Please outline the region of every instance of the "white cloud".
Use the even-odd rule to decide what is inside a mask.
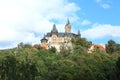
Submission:
[[[91,24],[92,23],[88,20],[83,20],[81,23],[83,26]]]
[[[75,21],[78,19],[76,12],[80,10],[80,6],[79,8],[75,3],[69,2],[66,0],[49,0],[51,1],[45,0],[0,0],[0,42],[12,42],[11,45],[4,47],[0,46],[0,48],[5,48],[10,46],[11,47],[15,46],[16,44],[22,41],[22,42],[39,43],[39,41],[42,35],[40,34],[43,34],[51,30],[53,25],[54,24],[52,20],[56,20],[62,24],[58,24],[58,27],[62,27],[60,28],[61,30],[59,31],[63,31],[64,28],[63,23],[65,26],[66,20],[67,18],[71,18],[69,19],[74,22]],[[35,34],[36,32],[37,34],[37,35]]]
[[[90,29],[83,31],[82,34],[84,37],[91,39],[99,39],[104,38],[108,36],[120,38],[120,26],[115,26],[108,24],[94,24],[96,25],[92,25],[94,26]]]
[[[106,0],[106,2],[103,0],[96,0],[96,1],[103,9],[107,9],[111,7],[110,6],[109,2],[112,2],[108,0]]]
[[[105,9],[111,8],[110,7],[110,5],[108,4],[102,4],[101,6]]]

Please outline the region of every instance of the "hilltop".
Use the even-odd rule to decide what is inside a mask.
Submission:
[[[77,38],[72,39],[73,45],[73,49],[71,50],[70,48],[66,49],[67,48],[62,47],[60,52],[57,52],[55,47],[51,47],[51,48],[47,50],[42,48],[36,47],[31,47],[31,45],[25,44],[21,45],[17,48],[12,49],[8,50],[0,51],[0,79],[3,80],[19,80],[17,79],[24,80],[119,80],[120,70],[120,54],[119,52],[120,44],[117,44],[113,41],[112,40],[108,41],[108,44],[106,44],[106,51],[103,51],[98,48],[94,48],[96,49],[90,54],[87,53],[87,50],[90,45],[90,42],[89,42],[84,38],[77,37]]]

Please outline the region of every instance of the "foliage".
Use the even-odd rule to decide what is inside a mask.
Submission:
[[[39,49],[37,48],[23,47],[0,51],[0,80],[117,80],[116,77],[118,77],[120,72],[120,58],[115,57],[112,55],[108,54],[105,52],[97,50],[91,54],[87,54],[87,48],[91,45],[89,44],[91,43],[86,40],[79,37],[76,39],[78,40],[74,39],[73,42],[74,47],[72,52],[71,50],[62,48],[63,50],[60,52],[56,52],[56,50],[55,48],[51,48],[48,50],[43,49],[39,48]],[[117,52],[119,52],[119,48],[120,47],[116,48]],[[79,41],[82,40],[84,41]],[[85,45],[82,44],[84,43]]]
[[[120,44],[118,44],[114,41],[113,40],[109,40],[108,43],[107,45],[106,43],[106,52],[111,54],[114,53],[120,53]]]
[[[72,39],[73,47],[74,53],[87,53],[88,47],[89,49],[92,43],[87,41],[85,38],[81,38],[80,36],[77,37]]]
[[[119,56],[116,62],[116,73],[118,80],[120,80],[120,58]]]
[[[87,41],[85,38],[82,38],[78,36],[78,37],[72,39],[72,43],[76,45],[79,45],[85,48],[89,48],[92,43]]]
[[[35,76],[37,75],[37,68],[35,64],[35,63],[32,62],[27,60],[25,61],[18,61],[15,56],[9,55],[11,56],[5,56],[5,57],[0,64],[0,70],[1,68],[0,72],[1,70],[0,75],[0,80],[19,80],[17,79],[22,80],[35,80]]]
[[[115,47],[116,44],[115,41],[111,40],[109,40],[107,45],[106,46],[106,52],[111,54],[111,53],[115,52],[116,45]]]
[[[56,51],[57,51],[55,47],[51,47],[50,49],[49,47],[49,51],[52,53],[56,53]]]

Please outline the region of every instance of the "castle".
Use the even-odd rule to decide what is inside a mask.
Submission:
[[[65,32],[58,32],[58,31],[55,24],[54,24],[52,29],[51,32],[49,32],[46,34],[44,36],[41,40],[41,47],[47,49],[52,48],[50,47],[54,47],[58,50],[56,51],[60,51],[61,46],[63,45],[67,46],[72,47],[71,39],[76,37],[79,36],[80,36],[80,32],[78,29],[78,34],[72,33],[71,30],[71,25],[69,19],[68,19],[66,24],[65,27]]]

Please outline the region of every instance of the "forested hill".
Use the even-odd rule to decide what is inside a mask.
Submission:
[[[106,51],[102,51],[96,48],[91,54],[88,54],[87,51],[91,44],[91,42],[88,42],[85,38],[81,38],[79,37],[72,40],[73,44],[73,49],[66,49],[63,47],[60,52],[57,52],[55,48],[53,47],[48,50],[43,49],[39,48],[32,48],[30,45],[26,44],[22,45],[20,48],[16,48],[9,50],[0,51],[0,80],[120,80],[120,44],[118,44],[112,40],[108,41],[108,44],[106,44]]]

